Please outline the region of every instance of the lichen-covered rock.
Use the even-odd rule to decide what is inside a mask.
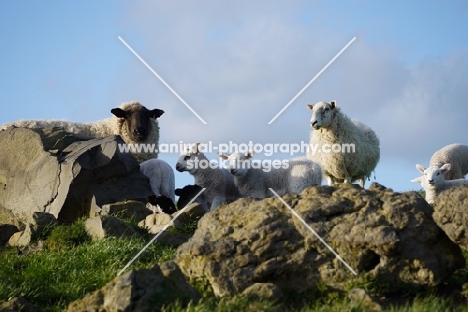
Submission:
[[[437,200],[434,205],[434,211],[433,216],[434,220],[447,235],[451,240],[465,250],[468,251],[468,186],[461,185],[447,190],[440,193]]]
[[[187,282],[177,266],[174,262],[166,262],[149,269],[132,270],[116,278],[107,284],[102,288],[90,294],[79,300],[72,302],[68,307],[68,311],[72,312],[79,311],[99,311],[103,312],[120,311],[136,311],[140,312],[151,311],[159,311],[163,305],[167,305],[177,300],[182,304],[186,304],[191,300],[195,302],[200,299],[200,295]]]
[[[41,311],[24,298],[20,297],[15,297],[10,299],[4,303],[0,305],[0,312],[19,312],[17,311],[26,312],[37,312]]]
[[[57,220],[52,214],[45,212],[33,212],[30,219],[28,220],[26,225],[21,225],[21,230],[13,234],[8,241],[7,245],[12,246],[27,246],[33,239],[37,238],[37,234],[39,233],[48,227],[51,227],[57,224]]]
[[[432,220],[430,207],[416,192],[396,193],[377,184],[373,184],[368,191],[354,185],[343,184],[336,187],[321,186],[308,188],[299,195],[288,195],[283,197],[290,207],[339,254],[350,267],[359,274],[391,285],[393,290],[398,290],[401,285],[420,287],[437,285],[446,277],[465,263],[459,248],[448,239]],[[296,217],[277,197],[261,200],[241,199],[207,214],[201,219],[194,235],[189,241],[178,248],[175,260],[185,275],[192,281],[207,280],[218,297],[240,293],[255,283],[273,283],[281,289],[301,292],[314,289],[319,283],[342,289],[348,281],[356,281],[356,276]]]
[[[51,128],[31,129],[10,127],[0,132],[0,145],[4,151],[0,155],[0,223],[13,224],[17,226],[28,224],[33,212],[47,212],[52,214],[62,223],[71,223],[80,217],[90,215],[93,198],[97,206],[129,199],[145,199],[151,192],[149,181],[140,171],[137,161],[128,153],[120,153],[118,146],[124,143],[120,137],[116,136],[95,139],[65,132],[60,128]]]

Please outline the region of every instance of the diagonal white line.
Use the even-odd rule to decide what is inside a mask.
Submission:
[[[314,230],[290,207],[272,188],[269,188],[270,191],[288,208],[316,237],[334,254],[354,275],[358,275],[357,274],[339,255],[339,254],[334,251]]]
[[[192,107],[188,105],[182,97],[180,97],[178,93],[170,87],[162,77],[158,74],[141,58],[139,54],[134,51],[119,35],[118,38],[135,56],[153,73],[170,91],[188,108],[203,124],[207,124],[192,108]]]
[[[162,228],[155,237],[154,237],[138,252],[136,256],[129,261],[126,265],[117,275],[118,276],[119,276],[137,259],[154,241],[172,224],[174,220],[176,220],[182,212],[196,200],[206,189],[207,188],[203,188],[202,190],[191,199],[187,205],[176,214],[171,221]]]
[[[277,114],[277,115],[268,122],[268,124],[271,124],[275,120],[295,101],[297,97],[305,91],[309,86],[311,84],[336,60],[354,41],[356,38],[355,36],[350,42],[335,55],[325,66],[319,72],[319,73],[314,76],[305,87],[302,88]]]

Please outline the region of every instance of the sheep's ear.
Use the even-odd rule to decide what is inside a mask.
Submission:
[[[164,114],[164,111],[160,109],[154,109],[149,111],[149,116],[150,118],[154,118],[155,119],[159,117],[163,114]]]
[[[253,151],[249,151],[245,153],[246,158],[248,159],[253,157],[254,156],[254,152]]]
[[[308,109],[313,110],[313,104],[307,104]]]
[[[126,118],[127,114],[128,113],[124,110],[120,108],[115,108],[111,110],[111,113],[117,117],[120,118]]]
[[[423,178],[424,177],[420,177],[416,178],[410,181],[411,182],[417,183],[421,183]]]
[[[182,189],[178,188],[176,190],[175,188],[174,194],[178,196],[181,196]]]
[[[332,100],[330,103],[331,108],[334,109],[336,106],[336,100]]]
[[[451,168],[451,164],[450,163],[446,163],[448,164],[445,164],[440,168],[442,173],[444,173],[448,172]]]
[[[192,153],[195,154],[196,154],[200,151],[199,146],[199,145],[202,143],[199,142],[195,143],[192,147]]]
[[[418,164],[416,164],[416,169],[422,173],[424,173],[425,169],[422,165]]]
[[[218,153],[218,156],[225,160],[227,160],[229,156],[227,154],[223,153],[219,152],[221,153]]]

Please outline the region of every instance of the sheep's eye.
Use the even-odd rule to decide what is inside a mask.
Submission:
[[[190,156],[185,156],[184,159],[186,161],[190,159]]]
[[[439,173],[438,171],[437,176],[441,174]]]
[[[325,112],[328,112],[329,110],[328,106],[326,109],[325,107]]]

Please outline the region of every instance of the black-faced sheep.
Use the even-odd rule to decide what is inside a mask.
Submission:
[[[176,212],[177,210],[176,208],[173,200],[163,195],[151,195],[147,197],[146,203],[146,207],[155,213],[157,213],[162,212],[168,214],[172,214]]]
[[[132,144],[147,144],[153,146],[146,146],[150,149],[138,151],[130,149],[130,151],[139,163],[152,158],[157,158],[158,154],[159,132],[159,127],[157,119],[165,112],[160,109],[149,110],[138,102],[128,102],[120,105],[120,107],[112,109],[111,112],[114,116],[99,121],[84,123],[56,120],[22,120],[2,125],[0,130],[3,130],[10,126],[31,128],[60,127],[69,132],[94,137],[102,137],[114,135],[119,135],[127,145]]]
[[[314,105],[310,104],[306,105],[312,112],[312,116],[310,122],[313,129],[310,136],[310,146],[307,155],[308,158],[319,163],[321,165],[324,177],[327,179],[329,185],[333,185],[336,183],[351,183],[359,179],[361,187],[364,187],[365,179],[369,179],[377,164],[380,158],[380,143],[378,137],[372,129],[365,125],[357,121],[351,119],[341,112],[340,108],[336,106],[336,101],[331,101],[330,103],[320,102]]]
[[[181,209],[185,208],[189,202],[197,196],[203,188],[201,186],[197,185],[187,185],[182,188],[179,188],[175,189],[175,195],[179,196],[179,198],[177,202],[177,206],[180,210]],[[201,204],[205,211],[209,211],[205,199],[204,194],[202,193],[193,201]]]

